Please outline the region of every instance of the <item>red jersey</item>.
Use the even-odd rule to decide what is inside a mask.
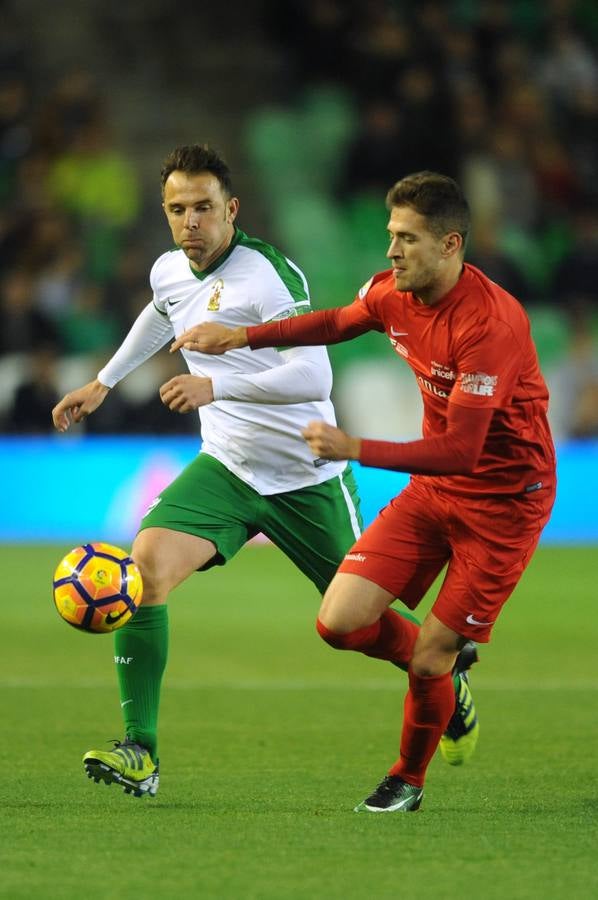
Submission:
[[[391,270],[377,274],[362,288],[352,305],[248,329],[248,340],[253,348],[266,345],[335,343],[372,330],[386,333],[393,351],[412,368],[421,392],[424,406],[423,441],[404,444],[363,440],[360,460],[363,464],[425,473],[427,482],[455,494],[520,494],[554,483],[555,456],[547,418],[548,392],[541,373],[527,315],[516,299],[474,267],[466,263],[458,282],[437,304],[424,305],[410,292],[396,291]],[[467,474],[453,474],[443,440],[449,432],[452,420],[459,422],[461,445],[466,438],[467,410],[486,410],[489,422],[477,460]],[[424,454],[426,466],[418,466],[407,451],[409,447]],[[424,452],[433,446],[435,455]]]

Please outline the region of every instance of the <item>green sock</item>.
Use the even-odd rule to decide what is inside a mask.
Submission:
[[[151,606],[141,606],[130,621],[114,634],[115,660],[126,733],[129,738],[147,748],[153,760],[157,763],[157,727],[161,682],[167,659],[168,649],[168,619],[167,604]]]

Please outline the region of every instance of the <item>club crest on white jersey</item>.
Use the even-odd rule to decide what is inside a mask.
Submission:
[[[224,282],[220,277],[214,285],[208,301],[207,308],[208,311],[218,311],[220,308],[220,302],[221,294],[224,288]]]

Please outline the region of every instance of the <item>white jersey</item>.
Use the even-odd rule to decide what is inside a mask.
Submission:
[[[215,401],[199,409],[203,452],[210,454],[262,495],[294,490],[325,481],[341,473],[347,462],[315,460],[300,431],[314,418],[337,424],[329,394],[332,377],[327,353],[324,347],[284,349],[238,349],[219,356],[181,350],[191,374],[212,378]],[[110,386],[173,337],[202,322],[215,322],[231,327],[259,324],[312,311],[305,275],[275,248],[237,230],[230,246],[205,272],[195,272],[182,249],[164,253],[153,265],[150,276],[154,307],[167,327],[162,336],[158,330],[152,348],[140,355],[122,356],[126,343],[99,375],[101,381]],[[305,403],[305,397],[318,396],[312,385],[316,380],[323,386],[318,393],[323,398]]]

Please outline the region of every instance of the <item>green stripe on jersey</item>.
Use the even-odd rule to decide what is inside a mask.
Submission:
[[[309,301],[300,301],[295,301],[295,305],[293,307],[286,310],[273,316],[268,322],[282,321],[289,318],[293,318],[313,311]]]
[[[265,324],[269,324],[272,322],[281,321],[289,318],[293,318],[301,315],[313,312],[309,301],[295,301],[294,307],[276,315]],[[290,349],[292,345],[286,345],[282,346],[277,346],[275,349],[279,352]]]
[[[281,252],[271,245],[256,238],[249,237],[243,232],[239,230],[239,246],[243,246],[261,253],[271,264],[285,285],[294,301],[310,301],[309,294],[306,280],[300,270],[291,263]]]
[[[204,270],[199,271],[193,267],[189,260],[189,266],[192,273],[198,280],[202,281],[209,275],[216,271],[228,258],[237,246],[242,246],[260,253],[269,261],[283,282],[295,302],[305,301],[309,304],[310,300],[307,282],[301,271],[273,246],[256,238],[251,238],[240,229],[236,228],[232,241],[224,251]]]

